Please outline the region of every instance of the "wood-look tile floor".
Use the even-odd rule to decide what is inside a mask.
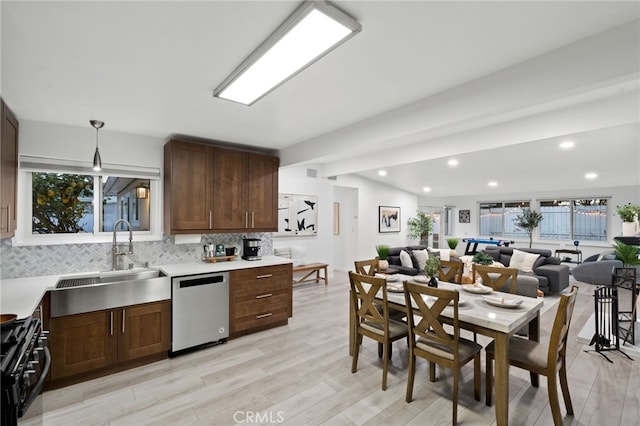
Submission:
[[[43,394],[43,425],[222,425],[239,424],[335,425],[446,425],[451,423],[452,376],[448,370],[437,368],[438,380],[434,383],[428,382],[427,362],[418,360],[413,402],[405,403],[408,350],[405,341],[395,342],[386,391],[380,390],[382,363],[377,356],[377,345],[369,339],[364,339],[357,374],[350,373],[351,358],[348,354],[348,278],[345,272],[336,272],[329,285],[305,284],[294,288],[294,315],[287,326],[232,340],[225,344]],[[610,352],[611,364],[596,352],[584,352],[588,347],[576,342],[576,336],[593,311],[593,285],[578,283],[580,287],[569,338],[568,357],[568,378],[575,414],[564,418],[566,425],[640,425],[640,360],[631,361],[618,352]],[[530,387],[528,373],[515,368],[510,368],[510,425],[553,425],[544,377],[539,388]],[[472,391],[472,366],[464,366],[461,382],[458,420],[461,425],[490,425],[495,423],[494,407],[484,405],[484,375],[482,401],[474,401]],[[548,337],[558,297],[546,297],[541,324],[543,342]],[[20,422],[26,425],[38,424],[38,416]],[[478,336],[481,344],[489,343],[485,337]],[[561,399],[562,414],[567,412]]]

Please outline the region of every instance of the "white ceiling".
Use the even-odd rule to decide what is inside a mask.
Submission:
[[[310,163],[325,176],[356,172],[375,180],[380,167],[389,171],[383,181],[423,195],[422,187],[431,186],[433,196],[588,188],[640,184],[638,68],[639,2],[552,1],[530,2],[337,1],[333,3],[362,23],[361,33],[249,108],[212,97],[212,90],[300,4],[296,1],[100,2],[24,2],[2,1],[2,96],[20,119],[88,127],[90,118],[106,121],[105,129],[167,138],[175,134],[281,150],[283,165]],[[559,152],[557,144],[568,137],[577,143],[572,152]],[[582,176],[589,170],[599,173],[597,181],[586,181]],[[451,156],[461,163],[454,171],[445,164]],[[500,182],[496,189],[485,186],[490,178]]]

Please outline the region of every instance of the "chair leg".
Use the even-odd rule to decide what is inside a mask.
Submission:
[[[459,365],[453,369],[453,403],[452,412],[453,410],[452,417],[452,425],[457,425],[457,414],[458,402],[459,380]]]
[[[414,355],[410,353],[409,357],[408,376],[407,380],[406,399],[407,404],[412,401],[412,395],[414,382],[415,372],[415,364],[416,360]]]
[[[383,356],[383,344],[379,342],[378,343],[378,357],[381,359]]]
[[[481,364],[480,353],[478,352],[474,358],[474,396],[475,400],[480,401],[481,399]]]
[[[361,334],[357,334],[355,339],[353,351],[352,364],[352,368],[351,370],[353,374],[357,371],[357,367],[359,352],[362,341],[362,336]]]
[[[485,402],[487,406],[492,406],[492,395],[493,373],[493,358],[489,356],[489,353],[486,353],[486,363],[485,370],[486,374],[485,381]]]
[[[436,378],[436,364],[433,362],[430,361],[428,362],[429,366],[429,378],[431,382],[435,382]]]
[[[573,415],[574,413],[571,400],[566,373],[566,367],[563,359],[563,364],[559,372],[559,376],[563,397],[568,415]]]
[[[382,386],[382,390],[386,390],[387,386],[387,375],[389,358],[385,356],[383,360],[383,371]],[[388,351],[387,346],[390,345],[390,342],[386,342],[388,343],[384,344],[384,349]]]
[[[388,348],[387,352],[388,360],[391,360],[392,358],[392,353],[393,347],[392,342],[389,342],[387,348]]]
[[[554,425],[563,425],[562,415],[561,414],[558,396],[557,385],[557,377],[555,371],[552,371],[547,377],[547,383],[549,399],[550,406],[554,423]]]

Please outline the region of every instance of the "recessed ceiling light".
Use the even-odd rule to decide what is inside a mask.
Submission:
[[[387,174],[386,170],[380,170],[379,172],[378,170],[378,175],[381,176],[386,176]]]
[[[423,190],[425,192],[430,192],[431,190],[431,188],[429,187],[424,187]]]
[[[561,149],[570,149],[574,147],[575,145],[576,144],[572,141],[564,141],[559,145]]]
[[[598,177],[597,173],[593,172],[589,172],[585,174],[585,178],[588,179],[594,179]]]
[[[449,160],[448,161],[448,165],[453,167],[458,165],[459,163],[457,159],[451,159]]]
[[[490,181],[489,183],[488,181],[488,186],[493,187],[495,187],[499,184],[495,181]]]

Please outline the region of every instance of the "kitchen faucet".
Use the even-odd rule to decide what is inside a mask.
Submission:
[[[127,220],[123,219],[118,219],[115,223],[113,227],[113,233],[112,256],[112,271],[117,271],[117,257],[122,255],[131,254],[133,253],[132,230],[132,226]],[[119,252],[117,247],[116,238],[117,228],[120,223],[123,223],[127,225],[129,232],[129,249],[128,253],[123,252]]]

